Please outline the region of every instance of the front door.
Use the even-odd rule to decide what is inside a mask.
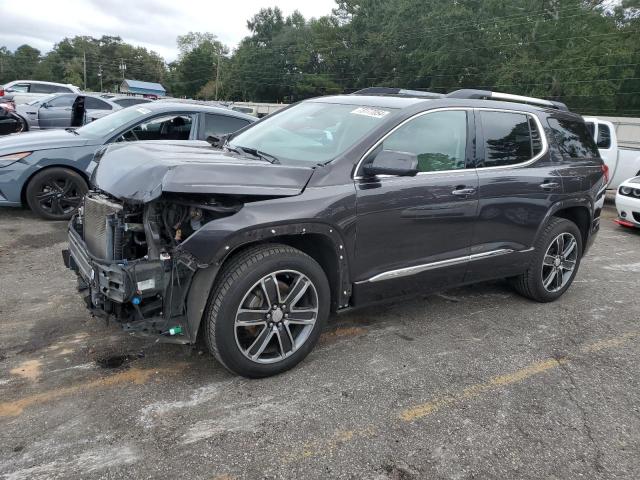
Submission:
[[[353,276],[355,280],[354,303],[367,303],[414,292],[435,290],[462,282],[466,269],[477,206],[477,173],[470,166],[474,152],[474,112],[464,109],[447,109],[422,113],[406,121],[386,135],[373,151],[406,152],[418,156],[419,173],[414,177],[379,176],[371,178],[362,177],[362,165],[357,173],[355,181],[357,199],[356,246]]]
[[[58,96],[40,106],[38,110],[38,119],[40,128],[63,128],[71,126],[72,106],[76,97],[76,94],[67,94]]]

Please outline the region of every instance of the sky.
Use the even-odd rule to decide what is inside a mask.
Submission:
[[[43,53],[49,51],[55,43],[66,37],[85,35],[96,37],[104,35],[120,36],[125,42],[153,50],[169,61],[175,60],[178,54],[176,47],[176,37],[189,31],[210,32],[216,34],[221,41],[233,49],[248,32],[245,22],[262,8],[277,6],[287,15],[297,9],[307,18],[329,14],[336,5],[335,0],[188,0],[32,0],[26,2],[17,2],[9,0],[0,0],[0,45],[12,50],[25,43],[39,49]]]

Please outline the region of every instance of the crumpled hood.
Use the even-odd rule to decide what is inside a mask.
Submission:
[[[146,203],[159,197],[163,192],[213,194],[230,194],[272,196],[293,196],[301,193],[312,175],[314,168],[279,165],[218,150],[202,142],[164,142],[144,141],[127,144],[112,145],[97,154],[98,165],[92,176],[94,186],[122,200]]]
[[[98,144],[102,141],[98,139],[93,139],[79,135],[60,129],[48,130],[27,132],[0,137],[0,155],[28,151],[33,151],[81,146],[89,144]]]

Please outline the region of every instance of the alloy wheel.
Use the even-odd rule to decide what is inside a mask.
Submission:
[[[554,293],[559,291],[566,286],[571,279],[577,263],[578,253],[578,244],[576,239],[572,233],[562,233],[554,238],[548,248],[543,259],[542,276],[543,287],[549,292]]]
[[[66,215],[74,211],[80,206],[83,194],[81,186],[76,183],[73,179],[65,177],[50,177],[43,181],[35,198],[41,208],[49,214],[59,216]]]
[[[318,293],[313,283],[306,275],[294,270],[282,270],[267,274],[253,285],[245,294],[236,313],[234,328],[237,346],[245,357],[254,362],[262,364],[276,363],[292,355],[302,347],[310,336],[318,317]]]

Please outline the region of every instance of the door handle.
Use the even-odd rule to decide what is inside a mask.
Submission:
[[[555,182],[546,182],[540,185],[539,184],[540,188],[547,190],[552,190],[557,188],[558,186],[559,188],[559,184]]]
[[[462,187],[456,189],[452,191],[452,195],[461,196],[467,196],[475,194],[476,190],[475,188],[466,188]]]

